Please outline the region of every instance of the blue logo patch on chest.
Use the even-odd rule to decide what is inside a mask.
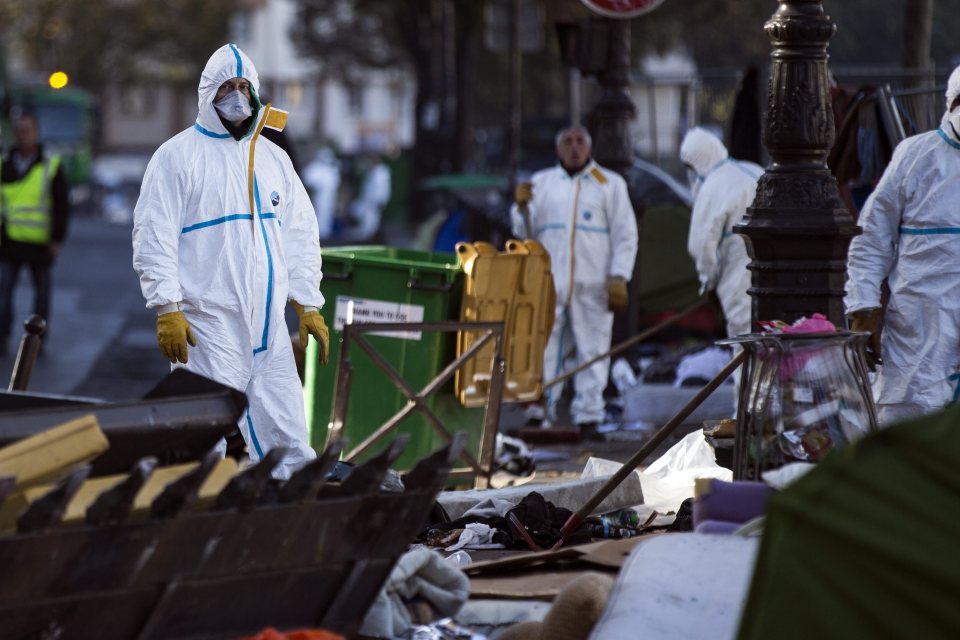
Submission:
[[[582,214],[583,218],[588,221],[592,218],[592,213],[589,211],[584,211]]]
[[[278,192],[276,191],[272,191],[270,195],[271,203],[275,206],[279,204],[280,200],[280,196]]]

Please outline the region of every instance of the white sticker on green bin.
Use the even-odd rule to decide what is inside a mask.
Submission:
[[[401,323],[422,322],[424,315],[424,307],[420,305],[401,304],[392,302],[379,300],[344,296],[336,296],[334,329],[341,332],[345,324],[394,323]],[[393,338],[420,341],[422,332],[374,332],[368,335],[376,335]]]

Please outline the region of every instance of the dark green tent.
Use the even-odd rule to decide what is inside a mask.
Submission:
[[[687,251],[687,239],[691,213],[689,208],[680,203],[650,206],[645,210],[640,227],[638,258],[640,279],[637,294],[642,313],[654,313],[682,309],[699,299],[699,281],[694,264]]]
[[[742,640],[900,638],[960,638],[960,408],[954,407],[942,412],[891,427],[831,454],[803,478],[768,502],[766,527],[738,637]]]

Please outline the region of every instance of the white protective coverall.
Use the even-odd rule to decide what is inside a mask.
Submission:
[[[284,318],[284,308],[288,299],[319,308],[325,302],[318,288],[322,277],[317,225],[310,199],[285,152],[259,134],[268,110],[257,102],[249,132],[238,142],[224,127],[212,103],[219,86],[228,79],[241,76],[250,82],[253,97],[259,88],[258,75],[249,58],[234,45],[224,45],[211,56],[199,82],[199,113],[196,124],[162,144],[148,165],[134,214],[133,261],[148,308],[164,312],[175,310],[178,303],[196,337],[197,346],[189,349],[187,369],[245,392],[250,403],[239,425],[253,460],[258,460],[270,449],[283,446],[291,450],[273,474],[283,479],[316,455],[309,446],[301,387]]]
[[[700,128],[693,128],[685,137],[680,150],[680,159],[695,168],[696,176],[693,181],[694,202],[688,239],[688,251],[695,263],[701,285],[701,292],[715,290],[724,312],[728,338],[751,332],[751,297],[746,293],[751,284],[751,273],[746,269],[750,261],[743,237],[732,233],[732,227],[739,223],[754,198],[758,180],[764,169],[753,163],[731,159],[723,143],[714,135]]]
[[[318,151],[315,158],[303,169],[303,181],[310,190],[318,224],[319,239],[331,238],[338,191],[341,179],[340,166],[332,150],[324,147]]]
[[[614,314],[608,310],[607,278],[614,277],[631,279],[638,247],[638,232],[636,219],[623,177],[591,161],[572,178],[561,165],[538,172],[532,177],[533,199],[528,205],[531,233],[527,233],[523,217],[515,204],[511,211],[514,234],[519,237],[532,237],[544,245],[551,257],[551,268],[556,289],[555,322],[544,353],[544,377],[550,379],[561,373],[567,354],[574,349],[579,363],[609,351]],[[575,396],[571,406],[572,420],[578,424],[604,421],[605,413],[603,392],[607,384],[610,358],[598,362],[574,377]],[[554,421],[561,389],[557,385],[545,391],[549,418]]]
[[[946,112],[939,129],[910,137],[898,144],[889,164],[858,218],[864,232],[852,240],[849,251],[846,312],[881,307],[881,283],[886,277],[890,291],[881,339],[882,364],[874,386],[880,423],[884,425],[912,416],[936,411],[957,398],[960,367],[960,204],[960,140]],[[951,74],[946,95],[948,108],[960,91],[960,66]]]
[[[380,227],[382,214],[382,210],[390,199],[391,188],[390,171],[386,165],[379,161],[370,168],[365,177],[361,188],[360,195],[351,205],[351,212],[358,225],[347,234],[348,239],[356,241],[363,241],[370,240],[376,234]]]

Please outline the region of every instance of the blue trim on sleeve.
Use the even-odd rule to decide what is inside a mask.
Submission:
[[[199,229],[217,225],[227,222],[237,220],[252,220],[253,216],[250,214],[232,214],[219,218],[199,223],[181,228],[181,234],[185,234]]]
[[[566,229],[566,225],[562,223],[549,223],[538,226],[533,233],[538,234],[543,231],[551,229]]]
[[[262,460],[263,456],[263,452],[254,428],[250,415],[249,406],[246,413],[246,420],[251,440],[259,460]]]
[[[220,139],[228,138],[232,137],[230,133],[219,134],[210,131],[203,127],[199,123],[195,123],[194,129],[206,136],[213,138]]]
[[[937,130],[937,132],[941,139],[945,141],[949,145],[954,148],[960,150],[960,143],[950,138],[945,131],[941,128]]]
[[[268,284],[265,315],[264,325],[262,336],[261,346],[252,352],[255,354],[265,351],[268,345],[269,330],[274,278],[273,271],[272,255],[266,230],[263,220],[266,216],[261,211],[258,183],[254,172],[254,194],[258,217],[267,254],[268,266]]]
[[[233,43],[228,45],[234,54],[237,62],[237,66],[236,77],[243,77],[243,69],[242,60],[236,47]]]
[[[587,232],[600,233],[609,235],[610,231],[608,227],[597,226],[589,225],[576,224],[575,226],[576,230]]]
[[[937,235],[960,234],[960,227],[925,227],[921,228],[917,227],[909,227],[901,226],[899,229],[900,233],[904,235],[913,235],[917,236],[926,235]]]

